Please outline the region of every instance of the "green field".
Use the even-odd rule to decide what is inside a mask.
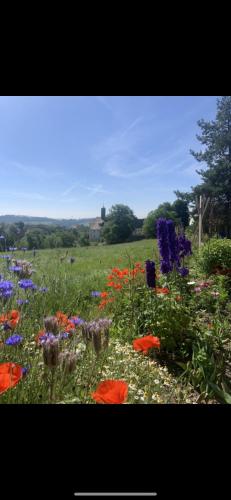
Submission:
[[[15,330],[23,336],[23,342],[17,346],[5,346],[4,339],[10,334],[2,331],[0,348],[1,362],[14,362],[29,368],[28,375],[15,386],[0,396],[0,403],[92,403],[91,394],[101,380],[108,378],[126,380],[129,385],[128,403],[187,403],[196,401],[196,395],[191,386],[184,386],[168,372],[167,368],[133,350],[131,341],[127,341],[127,331],[122,332],[117,338],[116,324],[113,326],[108,350],[97,358],[91,350],[84,353],[82,359],[77,363],[76,370],[70,374],[65,374],[59,369],[51,371],[43,364],[42,349],[36,345],[35,338],[39,331],[44,328],[44,317],[54,315],[59,309],[69,316],[76,315],[86,320],[94,319],[98,317],[113,317],[114,303],[101,311],[98,306],[100,300],[91,296],[91,292],[108,290],[106,286],[107,276],[113,267],[132,268],[136,262],[144,263],[146,259],[158,260],[157,243],[153,240],[145,240],[137,242],[107,246],[96,246],[69,249],[68,254],[62,261],[60,260],[66,253],[64,249],[50,250],[38,250],[34,258],[32,252],[16,252],[15,258],[24,258],[33,263],[34,273],[31,278],[38,287],[48,287],[48,292],[26,291],[16,288],[16,294],[2,307],[1,314],[12,309],[20,309],[21,319]],[[74,352],[79,349],[81,337],[81,328],[71,339],[63,340],[62,349]],[[17,283],[17,278],[8,270],[6,261],[0,259],[0,275]],[[30,303],[17,307],[16,299],[26,297]],[[140,284],[145,287],[145,273],[140,278]],[[70,263],[69,258],[74,257],[76,262]]]

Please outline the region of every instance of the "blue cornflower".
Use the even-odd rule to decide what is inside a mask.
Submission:
[[[23,337],[21,335],[15,334],[13,335],[7,339],[6,338],[5,344],[10,345],[18,345],[23,339]]]
[[[10,265],[9,270],[15,272],[20,272],[22,269],[22,267],[18,266],[11,266]]]
[[[6,297],[6,298],[11,296],[13,292],[13,286],[14,286],[12,282],[10,281],[1,281],[0,284],[0,297]]]
[[[35,285],[34,285],[33,281],[29,279],[23,279],[18,282],[19,287],[25,289],[35,289],[33,288],[37,286]]]
[[[91,294],[91,296],[96,297],[97,297],[101,295],[101,292],[97,291],[92,291]]]
[[[30,301],[26,299],[26,300],[21,299],[17,299],[17,301],[16,301],[18,305],[28,304],[29,302]]]
[[[71,317],[70,320],[72,322],[76,325],[80,325],[84,323],[84,320],[79,317]]]
[[[155,268],[155,264],[154,261],[147,260],[145,264],[146,266],[146,280],[148,287],[153,288],[155,288],[156,284]]]
[[[26,376],[30,368],[28,367],[23,367],[22,369],[22,373],[23,377]]]

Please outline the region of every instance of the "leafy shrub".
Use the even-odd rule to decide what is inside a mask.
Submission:
[[[217,239],[213,238],[206,243],[201,249],[198,256],[198,264],[202,272],[206,273],[207,275],[211,274],[216,271],[216,269],[224,270],[227,269],[231,269],[231,239]]]

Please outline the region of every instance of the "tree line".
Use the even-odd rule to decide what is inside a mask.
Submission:
[[[13,224],[0,224],[0,236],[5,237],[0,239],[0,250],[4,250],[6,245],[7,248],[12,247],[16,247],[21,248],[25,247],[30,250],[34,248],[38,249],[55,248],[62,247],[66,248],[76,246],[84,246],[89,245],[89,235],[88,226],[80,225],[75,228],[67,228],[59,226],[45,225],[44,224],[38,225],[25,224],[22,222],[18,222]]]

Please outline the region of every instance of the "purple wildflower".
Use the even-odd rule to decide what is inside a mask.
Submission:
[[[178,236],[178,242],[179,254],[180,258],[182,258],[188,256],[192,254],[191,245],[191,241],[187,239],[184,233],[182,233],[182,234]]]
[[[200,293],[202,289],[200,288],[202,287],[197,286],[199,287],[195,287],[194,290],[194,292],[199,293]]]
[[[29,302],[30,301],[26,299],[26,300],[21,299],[17,299],[17,301],[16,301],[18,305],[28,304]]]
[[[22,271],[22,267],[18,266],[11,266],[10,265],[9,270],[14,272],[18,272]]]
[[[175,263],[179,265],[180,263],[179,259],[178,250],[177,237],[175,231],[175,227],[174,222],[170,219],[168,220],[167,221],[167,226],[168,236],[169,250],[170,260],[173,265]]]
[[[33,288],[37,286],[35,285],[34,285],[33,281],[29,279],[23,279],[18,282],[19,287],[25,289],[35,289]]]
[[[72,322],[76,325],[80,325],[84,323],[84,320],[79,317],[75,316],[76,317],[71,317],[70,320]]]
[[[92,291],[91,294],[91,296],[96,297],[100,296],[101,292],[97,291]]]
[[[28,367],[23,367],[22,369],[22,373],[23,377],[26,376],[30,368]]]
[[[12,282],[10,281],[1,281],[0,284],[0,297],[3,297],[7,298],[11,296],[13,292],[13,286],[14,286]]]
[[[145,263],[146,267],[146,281],[149,288],[155,288],[156,284],[155,266],[155,265],[154,261],[147,260]]]
[[[13,335],[7,339],[6,338],[5,344],[10,345],[18,345],[23,339],[23,337],[21,335],[15,334]]]
[[[181,267],[183,268],[178,268],[178,273],[183,277],[187,276],[189,273],[189,269],[185,267]]]
[[[41,335],[39,338],[39,343],[42,345],[55,339],[56,339],[56,336],[52,333],[44,333],[44,335]]]
[[[48,291],[48,288],[46,287],[41,287],[40,286],[39,291],[44,293]]]
[[[157,221],[157,230],[158,244],[162,260],[167,261],[169,261],[170,256],[169,253],[168,237],[168,233],[167,220],[164,218],[159,218]]]
[[[167,220],[164,218],[159,218],[157,221],[157,232],[158,244],[161,258],[160,267],[162,274],[166,274],[172,270],[172,265],[170,261],[169,241],[168,236],[168,231]]]

